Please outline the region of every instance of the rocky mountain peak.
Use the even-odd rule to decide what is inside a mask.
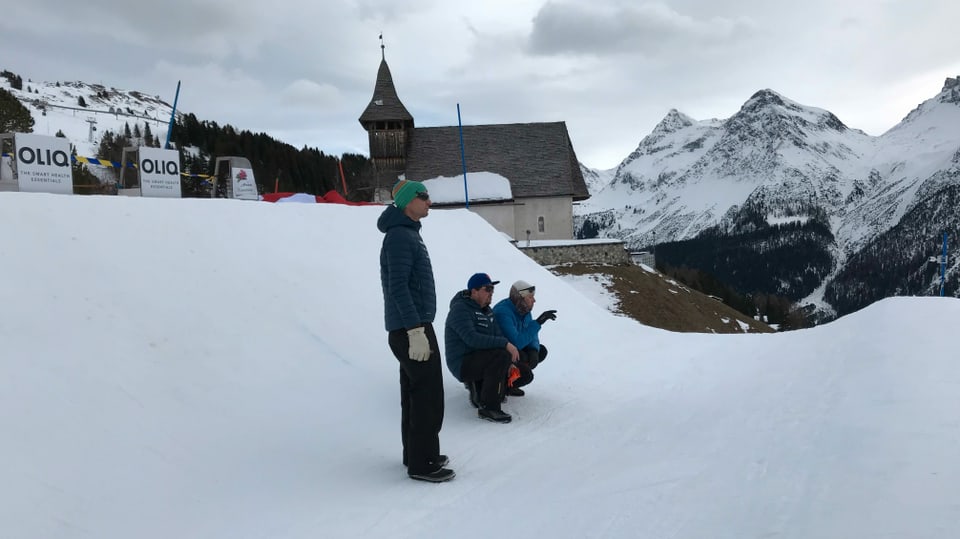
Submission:
[[[772,90],[768,89],[763,89],[758,91],[754,94],[746,101],[741,110],[754,110],[766,107],[779,105],[780,106],[785,106],[786,104],[783,98],[778,94]]]
[[[671,109],[668,113],[647,136],[642,139],[638,147],[623,163],[635,160],[638,156],[662,149],[660,145],[673,134],[691,126],[696,123],[693,119],[675,109]]]
[[[752,95],[735,115],[728,121],[728,128],[734,130],[742,129],[745,125],[762,126],[763,130],[775,136],[781,136],[783,131],[812,130],[810,131],[825,130],[844,131],[848,127],[834,115],[828,111],[812,107],[805,106],[790,100],[770,89],[763,89]]]
[[[960,104],[960,76],[953,78],[946,78],[943,88],[940,95],[940,102],[947,103]]]
[[[922,120],[919,120],[931,113],[936,114],[937,104],[939,103],[953,105],[960,105],[960,77],[951,78],[946,77],[943,88],[937,96],[920,104],[904,117],[904,119],[897,125],[890,129],[891,133],[902,131],[912,124]]]
[[[675,109],[671,109],[663,119],[658,124],[654,129],[654,132],[658,132],[664,134],[675,132],[679,130],[694,125],[694,120],[688,116],[680,112]]]
[[[787,126],[795,126],[799,123],[806,124],[810,118],[811,111],[771,90],[764,89],[753,94],[727,122],[727,128],[736,130],[749,126],[777,132]]]

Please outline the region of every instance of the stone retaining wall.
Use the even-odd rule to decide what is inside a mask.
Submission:
[[[608,243],[599,243],[569,244],[550,246],[525,246],[523,241],[519,241],[516,246],[525,254],[542,265],[557,265],[569,263],[618,264],[632,263],[630,256],[622,241],[612,241]]]

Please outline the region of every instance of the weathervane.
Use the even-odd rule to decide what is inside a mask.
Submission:
[[[379,35],[380,44],[382,55],[382,59],[386,60],[385,59],[385,44],[384,46],[382,31]]]

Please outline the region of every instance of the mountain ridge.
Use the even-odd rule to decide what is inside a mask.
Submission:
[[[831,261],[819,284],[823,285],[842,270],[846,260],[903,219],[913,208],[924,206],[924,199],[957,182],[956,171],[960,162],[960,78],[947,78],[941,91],[915,108],[898,124],[877,138],[848,126],[830,111],[797,103],[768,88],[755,92],[734,115],[724,120],[697,121],[673,108],[618,166],[612,180],[575,211],[575,225],[578,237],[608,236],[623,239],[632,251],[663,243],[689,241],[711,230],[733,236],[771,227],[778,219],[819,220],[831,232],[817,240]],[[829,313],[831,306],[822,299],[822,285],[802,294],[786,285],[780,290],[759,290],[766,293],[781,293]],[[956,231],[956,218],[946,216],[937,226]]]

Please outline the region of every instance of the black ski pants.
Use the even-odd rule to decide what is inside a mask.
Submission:
[[[405,329],[391,331],[388,335],[388,341],[392,352],[399,362],[401,406],[401,433],[403,448],[403,462],[407,464],[409,473],[418,474],[433,472],[437,467],[432,463],[437,460],[440,453],[439,444],[439,433],[442,427],[444,411],[444,392],[441,359],[437,339],[432,324],[425,324],[425,333],[430,344],[431,353],[428,360],[421,362],[408,358],[409,340]]]
[[[522,387],[532,382],[534,378],[533,370],[544,360],[547,354],[547,348],[541,345],[539,350],[532,347],[525,348],[519,351],[519,359],[516,365],[520,373],[520,377],[514,381],[513,387]]]
[[[463,357],[460,376],[463,382],[468,383],[481,382],[479,399],[484,408],[492,410],[499,410],[504,394],[507,374],[511,361],[510,353],[505,349],[482,349],[467,354]]]

